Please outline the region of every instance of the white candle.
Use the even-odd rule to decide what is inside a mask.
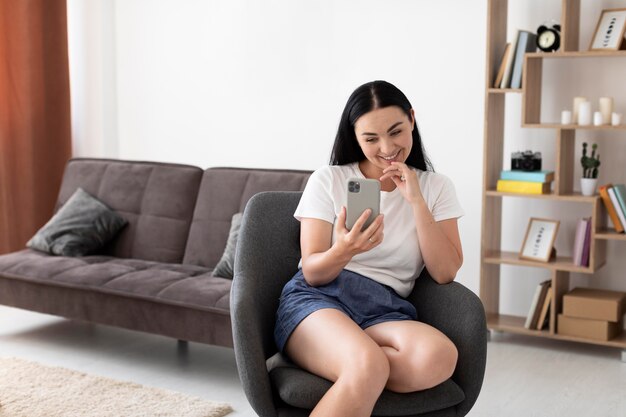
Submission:
[[[572,112],[568,110],[563,110],[561,114],[561,124],[566,125],[572,124]]]
[[[599,100],[599,108],[602,115],[603,120],[602,124],[607,124],[611,123],[611,118],[613,110],[613,97],[601,97]]]
[[[584,101],[579,103],[578,114],[578,124],[583,126],[590,125],[592,121],[591,103],[588,101]]]
[[[576,124],[578,121],[578,117],[579,107],[580,103],[587,101],[586,97],[574,97],[573,102],[573,120]]]
[[[593,114],[593,122],[594,126],[598,126],[603,125],[603,114],[599,111],[595,111]]]
[[[621,124],[622,120],[622,114],[613,112],[612,114],[611,123],[614,126],[618,126]]]

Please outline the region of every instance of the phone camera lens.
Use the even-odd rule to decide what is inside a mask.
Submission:
[[[358,192],[360,189],[360,184],[358,182],[354,185],[356,186],[354,187],[356,192]]]

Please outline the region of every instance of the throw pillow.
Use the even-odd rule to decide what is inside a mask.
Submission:
[[[215,276],[232,279],[234,274],[234,263],[235,253],[239,231],[242,219],[242,213],[235,213],[232,218],[230,230],[225,250],[220,260],[213,271],[213,275]]]
[[[27,243],[27,247],[56,255],[69,256],[82,256],[90,253],[100,248],[115,236],[118,231],[127,224],[127,221],[112,210],[102,202],[86,192],[82,188],[78,188],[70,198],[59,210]]]

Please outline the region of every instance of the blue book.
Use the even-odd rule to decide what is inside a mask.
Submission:
[[[515,54],[510,84],[510,88],[521,88],[524,57],[525,53],[530,52],[536,52],[536,34],[528,31],[520,30],[515,50]]]
[[[554,180],[554,171],[534,171],[506,170],[501,172],[500,179],[505,180],[521,181],[532,182],[550,182]]]
[[[626,186],[623,184],[619,184],[612,187],[615,193],[616,197],[621,207],[621,211],[626,215]]]

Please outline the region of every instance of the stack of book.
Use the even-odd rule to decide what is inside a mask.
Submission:
[[[626,229],[626,188],[623,184],[613,185],[611,184],[601,185],[599,189],[600,195],[616,231],[623,234]]]
[[[499,179],[497,183],[497,191],[502,192],[507,192],[527,194],[549,194],[551,190],[551,184],[554,179],[554,171],[531,171],[509,170],[507,171],[502,171]]]
[[[517,30],[513,43],[507,43],[502,59],[494,84],[494,88],[521,88],[522,78],[522,72],[524,60],[524,54],[528,52],[536,52],[536,34],[525,30]]]
[[[578,221],[574,244],[572,252],[573,263],[578,266],[589,266],[589,261],[591,234],[591,218],[583,218]]]
[[[542,282],[537,286],[525,324],[525,328],[530,329],[542,330],[549,322],[548,312],[553,298],[553,292],[550,279]]]

